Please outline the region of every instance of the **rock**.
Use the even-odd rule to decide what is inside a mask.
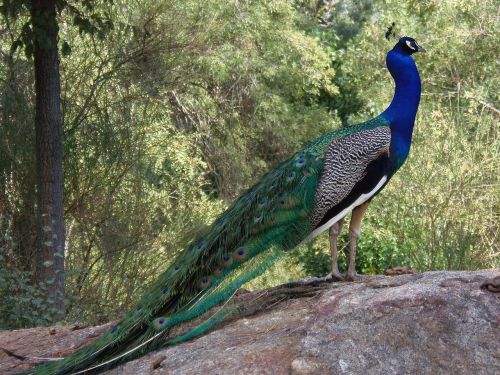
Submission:
[[[384,273],[387,276],[393,276],[405,274],[415,274],[416,272],[415,270],[409,267],[394,267],[396,268],[391,268],[386,270]]]
[[[454,272],[429,272],[388,277],[379,276],[353,283],[342,282],[310,287],[300,287],[296,283],[256,292],[239,294],[236,301],[241,312],[202,337],[152,353],[107,372],[108,375],[165,374],[185,375],[200,374],[295,374],[500,374],[500,295],[496,291],[498,271]],[[66,355],[94,339],[97,334],[109,329],[111,324],[74,330],[59,326],[51,336],[45,328],[40,328],[0,332],[0,346],[22,355],[45,356]],[[35,363],[25,363],[0,353],[0,373],[9,374],[27,369]]]

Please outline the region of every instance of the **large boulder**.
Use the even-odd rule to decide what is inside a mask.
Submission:
[[[496,271],[456,272],[430,272],[389,277],[377,276],[357,282],[342,282],[312,286],[292,284],[250,293],[241,293],[234,302],[240,306],[239,313],[202,337],[155,352],[109,371],[105,374],[172,374],[176,375],[211,374],[448,374],[500,374],[500,272]],[[21,354],[37,356],[64,356],[89,342],[109,328],[109,325],[85,328],[77,327],[40,328],[0,332],[0,346]],[[19,361],[0,352],[0,374],[7,374],[21,371],[33,366],[34,362]]]

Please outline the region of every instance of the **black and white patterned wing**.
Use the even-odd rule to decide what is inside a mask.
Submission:
[[[332,141],[326,150],[324,166],[315,195],[315,203],[311,219],[312,229],[317,227],[335,214],[332,210],[336,207],[344,208],[343,201],[348,200],[354,202],[357,197],[352,194],[365,191],[358,185],[366,180],[369,185],[367,177],[373,177],[368,180],[376,180],[375,185],[383,177],[384,171],[379,168],[375,171],[369,165],[382,157],[388,158],[391,137],[390,128],[386,126],[382,126],[353,133],[347,136]]]

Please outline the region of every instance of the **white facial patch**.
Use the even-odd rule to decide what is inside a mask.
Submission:
[[[413,50],[415,50],[417,49],[412,46],[410,41],[407,41],[405,42],[408,47]]]

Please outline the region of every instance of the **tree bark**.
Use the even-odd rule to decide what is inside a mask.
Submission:
[[[45,288],[44,292],[46,305],[50,309],[52,320],[56,321],[61,319],[65,316],[64,301],[64,245],[65,241],[63,215],[62,145],[63,139],[63,134],[60,103],[60,86],[59,63],[57,44],[58,30],[55,0],[32,0],[31,7],[31,21],[33,29],[36,104],[35,115],[37,186],[37,251],[35,275],[35,280],[41,288]]]

